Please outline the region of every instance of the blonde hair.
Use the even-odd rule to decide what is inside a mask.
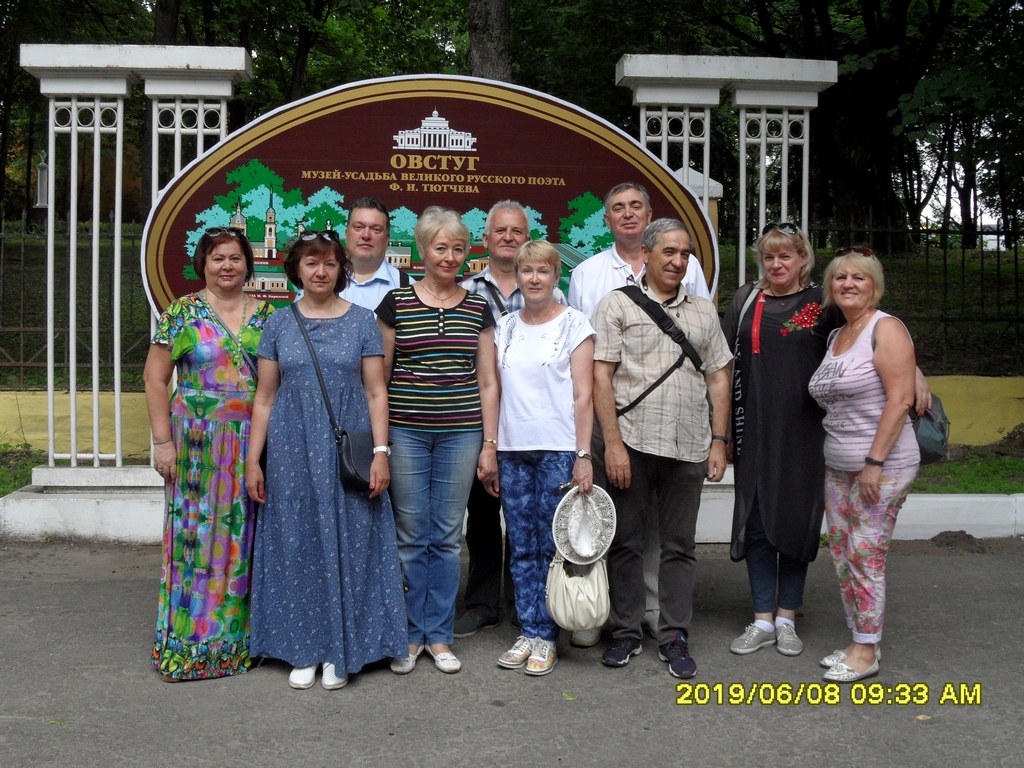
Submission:
[[[842,269],[858,271],[870,277],[873,283],[873,290],[871,300],[871,308],[877,308],[885,291],[884,275],[881,263],[869,248],[854,250],[840,249],[836,252],[841,254],[833,258],[826,268],[823,279],[824,307],[834,303],[833,284],[835,273]]]
[[[807,256],[799,272],[800,289],[806,288],[811,283],[811,275],[815,262],[815,256],[810,242],[806,236],[799,228],[795,228],[795,233],[791,234],[776,227],[771,229],[759,237],[755,245],[760,261],[766,252],[783,248],[793,249],[798,255]],[[769,287],[766,274],[758,282],[756,288],[765,289]]]
[[[456,210],[440,206],[430,206],[423,211],[414,228],[414,237],[417,248],[421,255],[427,251],[434,238],[441,232],[453,239],[463,241],[468,247],[471,234]]]
[[[526,262],[546,264],[557,272],[561,273],[561,258],[556,249],[546,240],[535,240],[524,243],[515,254],[513,264],[517,276],[521,265]]]

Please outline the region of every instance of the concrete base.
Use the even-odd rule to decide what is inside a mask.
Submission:
[[[164,497],[161,478],[150,467],[126,467],[122,468],[39,468],[33,472],[33,484],[0,499],[0,535],[23,539],[42,539],[51,536],[100,539],[141,543],[158,543],[162,537]],[[1024,494],[960,495],[912,494],[901,511],[895,531],[897,539],[928,539],[943,531],[964,531],[980,539],[1024,535]],[[731,466],[722,484],[706,484],[697,529],[697,542],[702,543],[722,543],[730,541],[733,499]],[[83,489],[82,480],[87,476],[92,481]]]

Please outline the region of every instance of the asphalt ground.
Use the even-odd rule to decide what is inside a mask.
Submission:
[[[750,619],[745,567],[730,562],[723,546],[701,546],[690,649],[699,666],[696,679],[677,688],[651,639],[625,669],[607,669],[599,663],[602,646],[574,649],[562,637],[559,663],[549,676],[537,678],[499,668],[494,661],[517,637],[508,623],[456,642],[454,649],[465,664],[459,675],[443,675],[424,656],[413,674],[399,678],[382,663],[354,677],[345,689],[294,691],[287,686],[288,666],[270,661],[237,678],[164,684],[150,663],[160,561],[159,547],[71,541],[40,543],[0,540],[0,766],[562,766],[1020,766],[1024,683],[1019,647],[1024,631],[1024,540],[978,540],[952,534],[933,542],[896,541],[888,564],[889,604],[880,675],[860,686],[824,686],[817,661],[847,640],[838,591],[826,550],[812,563],[799,630],[806,652],[790,659],[769,648],[741,658],[727,648]]]

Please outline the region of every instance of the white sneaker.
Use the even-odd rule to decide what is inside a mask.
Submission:
[[[289,687],[302,690],[310,688],[314,685],[316,675],[317,665],[313,665],[306,667],[295,667],[290,674],[288,680]]]
[[[592,647],[596,645],[600,642],[600,630],[584,630],[582,631],[573,631],[571,638],[571,645],[578,647]]]
[[[336,690],[344,687],[348,682],[348,675],[340,676],[337,675],[335,665],[330,663],[323,664],[322,684],[323,688],[329,690]]]
[[[775,630],[776,634],[776,648],[779,653],[788,656],[796,656],[803,652],[803,643],[798,636],[793,626],[786,624],[781,624],[776,626]]]
[[[521,635],[510,649],[500,656],[497,662],[499,666],[509,669],[519,669],[525,666],[533,651],[533,644],[531,640]]]
[[[744,655],[752,653],[762,648],[776,643],[776,634],[775,630],[767,632],[759,628],[756,623],[752,623],[745,628],[744,634],[734,639],[730,646],[730,651],[735,654]]]
[[[535,676],[541,676],[550,673],[557,662],[557,656],[556,647],[554,642],[544,640],[536,637],[533,641],[533,651],[526,664],[525,674]]]

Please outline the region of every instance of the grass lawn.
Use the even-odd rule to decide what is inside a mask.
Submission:
[[[1024,491],[1024,424],[999,443],[980,447],[952,446],[951,459],[922,467],[913,489],[913,493],[944,493],[948,494],[1017,493]],[[24,445],[0,444],[0,497],[31,483],[31,469],[46,463],[46,451],[33,450]],[[136,457],[140,463],[145,463],[145,457]]]

